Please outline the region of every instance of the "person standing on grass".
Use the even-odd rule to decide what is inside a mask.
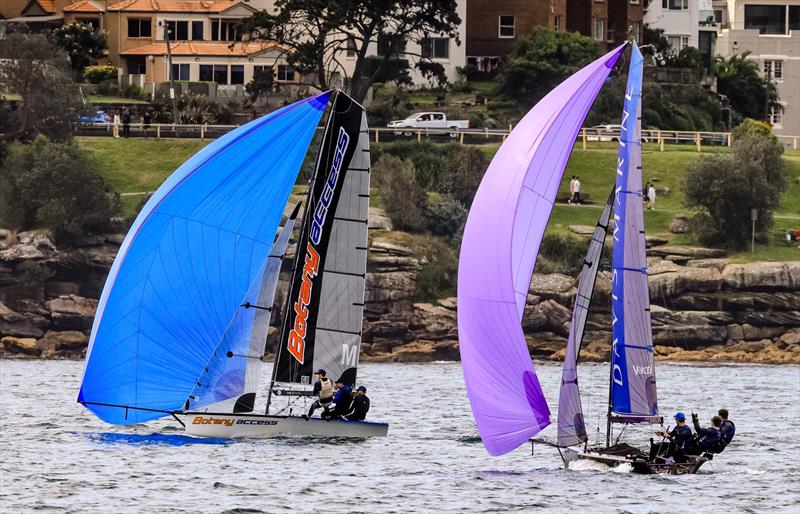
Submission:
[[[123,133],[123,137],[128,138],[130,137],[130,131],[131,117],[130,113],[127,108],[122,115]]]
[[[148,132],[151,124],[152,118],[152,116],[149,110],[146,110],[143,115],[142,119],[145,138],[146,140],[148,137]]]
[[[581,203],[581,197],[580,192],[581,184],[579,178],[579,176],[575,176],[573,183],[573,189],[574,191],[572,203],[579,204]]]
[[[655,208],[656,194],[656,188],[652,182],[648,182],[647,192],[648,204],[648,208],[652,210],[656,209]]]
[[[112,134],[114,138],[120,138],[119,131],[121,121],[120,116],[118,111],[115,111],[113,118],[112,125]]]

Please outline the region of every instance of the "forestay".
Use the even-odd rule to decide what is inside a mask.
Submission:
[[[578,380],[577,365],[585,329],[608,228],[614,195],[612,191],[598,220],[590,242],[588,251],[579,276],[575,303],[572,315],[562,374],[559,399],[557,441],[559,447],[573,446],[587,441],[584,415],[582,409]]]
[[[133,425],[182,409],[260,272],[271,248],[286,203],[315,130],[331,94],[325,93],[296,103],[253,121],[215,140],[183,164],[161,185],[137,216],[114,261],[98,305],[78,400],[106,422]],[[250,334],[250,319],[236,328],[240,334]]]
[[[458,319],[460,348],[465,381],[475,420],[486,449],[491,455],[500,455],[517,447],[550,423],[550,413],[532,364],[521,326],[521,321],[531,277],[541,241],[575,138],[590,107],[623,49],[622,45],[576,73],[548,94],[519,123],[495,155],[478,189],[466,223],[460,254],[458,282]]]
[[[616,173],[612,268],[612,336],[611,409],[613,413],[634,416],[651,416],[657,414],[657,403],[644,229],[641,147],[641,96],[643,57],[635,43],[632,49],[623,113]]]
[[[355,384],[361,338],[366,270],[370,158],[366,115],[363,107],[343,93],[337,92],[326,129],[298,245],[298,258],[287,303],[287,312],[280,340],[274,382],[293,384],[310,384],[313,372],[323,367],[332,380],[342,378],[346,383]]]

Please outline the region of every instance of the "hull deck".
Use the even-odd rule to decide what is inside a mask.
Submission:
[[[671,459],[657,459],[650,461],[645,454],[638,453],[623,455],[616,452],[607,452],[605,448],[601,449],[596,448],[580,452],[572,452],[570,460],[580,459],[598,462],[613,467],[625,464],[630,464],[633,472],[641,474],[668,474],[672,475],[695,474],[708,459],[701,456],[687,456],[684,462],[676,462]]]
[[[187,434],[200,437],[219,438],[266,438],[286,436],[356,437],[386,437],[388,433],[388,423],[341,420],[326,421],[320,418],[310,418],[307,422],[303,417],[293,416],[218,413],[189,413],[181,416]]]

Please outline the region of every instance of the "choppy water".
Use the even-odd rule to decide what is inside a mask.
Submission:
[[[697,409],[706,419],[721,405],[730,409],[739,431],[733,445],[696,476],[641,476],[589,465],[577,470],[564,470],[556,452],[538,446],[533,457],[528,446],[496,459],[484,452],[471,417],[458,363],[363,365],[360,378],[370,387],[373,408],[370,418],[390,421],[390,438],[350,442],[301,439],[246,441],[197,440],[182,435],[172,422],[156,422],[129,428],[104,425],[75,402],[82,364],[77,362],[0,361],[0,509],[4,512],[52,511],[57,512],[339,512],[528,511],[543,509],[554,512],[800,512],[800,367],[658,365],[661,411]],[[595,421],[603,410],[607,380],[607,366],[583,365],[582,387],[593,392],[588,416]],[[552,405],[556,403],[559,365],[543,364],[536,366]],[[554,436],[553,426],[544,435]]]

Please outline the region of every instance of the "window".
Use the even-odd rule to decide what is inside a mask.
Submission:
[[[128,75],[146,74],[146,62],[144,56],[139,56],[133,57],[134,56],[126,58],[127,69],[126,70]]]
[[[288,65],[278,65],[278,81],[295,81],[295,71],[293,67]]]
[[[426,58],[441,59],[449,59],[449,38],[423,38],[421,42],[421,55]]]
[[[763,70],[765,76],[770,79],[780,82],[783,80],[782,65],[782,61],[778,60],[765,60]]]
[[[203,21],[192,21],[192,40],[198,41],[202,41],[204,38]]]
[[[272,67],[270,66],[258,65],[254,65],[253,69],[254,75],[254,77],[259,74],[265,72],[272,73]]]
[[[227,65],[200,65],[200,72],[199,77],[201,81],[214,82],[218,84],[228,84],[228,69]]]
[[[786,18],[787,10],[785,5],[745,5],[745,29],[757,29],[760,34],[786,34]]]
[[[554,16],[554,29],[556,32],[561,31],[562,19],[563,18],[559,15],[555,15],[557,16]]]
[[[613,24],[609,23],[607,31],[606,40],[610,42],[615,40],[614,39],[614,38],[616,30]]]
[[[172,41],[184,41],[189,40],[188,21],[166,21],[167,27],[169,34],[169,39]]]
[[[230,70],[230,84],[244,84],[244,65],[231,65]]]
[[[641,40],[641,23],[639,22],[634,22],[631,26],[631,31],[632,37],[639,41]]]
[[[128,18],[128,37],[132,38],[147,37],[151,37],[151,18],[146,18],[140,19]]]
[[[499,18],[499,38],[515,38],[515,17],[510,15],[500,15]]]
[[[789,14],[789,25],[788,30],[800,30],[800,6],[788,6]]]
[[[172,79],[175,80],[187,81],[190,80],[190,64],[172,64]]]
[[[605,20],[601,18],[595,18],[593,21],[593,38],[599,41],[603,41],[605,36]]]
[[[662,9],[675,10],[688,10],[688,0],[662,0]]]
[[[689,46],[689,36],[685,35],[667,35],[666,38],[670,45],[672,52],[676,54],[685,48]]]
[[[212,20],[211,27],[211,40],[216,41],[241,41],[241,33],[239,23],[235,21],[223,21],[218,19],[216,20]]]
[[[357,54],[357,50],[356,43],[355,39],[351,36],[349,36],[346,41],[346,58],[355,58]]]
[[[782,123],[782,110],[783,110],[781,106],[771,106],[769,114],[769,121],[771,125],[776,127],[780,127]]]
[[[405,52],[405,42],[399,36],[386,34],[380,34],[377,42],[378,50],[378,54],[385,57],[391,52],[393,57],[399,56],[401,54]]]
[[[640,4],[640,0],[630,0],[630,3],[636,5]]]

